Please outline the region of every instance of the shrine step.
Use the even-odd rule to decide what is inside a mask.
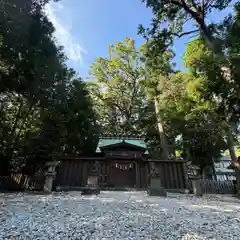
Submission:
[[[96,195],[100,194],[100,189],[98,188],[84,188],[83,190],[82,188],[82,193],[80,194],[85,195]]]
[[[167,197],[167,193],[165,189],[164,188],[154,189],[149,188],[148,191],[148,195],[151,196],[158,196]]]

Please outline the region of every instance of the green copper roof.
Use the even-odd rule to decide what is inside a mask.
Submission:
[[[100,148],[106,146],[115,144],[120,143],[121,143],[124,139],[125,143],[127,143],[138,146],[143,148],[147,148],[146,145],[146,144],[143,138],[139,138],[123,137],[103,137],[99,139],[98,145],[96,149],[96,152],[101,152]],[[147,153],[147,152],[148,151],[144,152]]]

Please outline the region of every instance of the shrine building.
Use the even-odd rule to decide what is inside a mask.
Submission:
[[[63,157],[57,171],[57,175],[55,181],[55,186],[57,189],[68,190],[78,190],[86,186],[89,172],[92,171],[96,171],[98,176],[98,184],[101,189],[125,190],[126,189],[146,189],[149,183],[150,163],[153,162],[157,165],[160,170],[162,184],[166,190],[183,190],[187,188],[186,167],[186,162],[183,160],[171,160],[151,158],[146,145],[144,138],[136,137],[127,137],[123,136],[115,137],[100,137],[95,152],[90,156]]]

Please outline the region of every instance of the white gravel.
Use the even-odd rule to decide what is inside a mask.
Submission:
[[[0,194],[0,239],[67,239],[138,239],[162,239],[160,240],[171,239],[193,240],[197,239],[240,240],[240,201],[237,200],[230,196],[205,196],[202,198],[196,198],[192,196],[172,194],[168,198],[148,197],[145,192],[103,192],[98,196],[81,196],[79,192],[70,192],[66,193],[56,193],[51,195],[17,194]]]

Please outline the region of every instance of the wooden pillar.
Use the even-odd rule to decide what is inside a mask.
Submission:
[[[82,179],[82,186],[86,186],[87,182],[88,172],[88,162],[86,161],[84,161],[83,164]]]
[[[106,171],[107,179],[106,184],[108,187],[111,181],[111,166],[109,162],[106,162]]]
[[[98,180],[99,182],[100,172],[100,163],[101,162],[97,161],[95,163],[95,171],[97,172]]]
[[[148,162],[145,162],[145,187],[148,188],[149,182],[149,169]]]
[[[116,163],[113,161],[111,162],[110,160],[108,163],[109,171],[108,169],[109,173],[109,176],[108,185],[112,187],[113,183],[113,165]]]
[[[188,174],[187,163],[183,163],[183,171],[184,177],[183,175],[184,183],[184,188],[187,190],[191,189],[190,188],[188,177]],[[181,172],[181,177],[182,175],[182,170]]]
[[[140,187],[140,176],[139,163],[137,162],[135,162],[136,176],[136,188],[139,189]]]

